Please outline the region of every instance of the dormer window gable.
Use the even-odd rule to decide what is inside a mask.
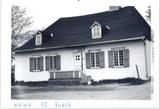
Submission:
[[[35,45],[37,46],[42,45],[42,33],[40,32],[38,32],[35,39]]]
[[[102,26],[96,21],[91,25],[90,29],[91,27],[92,39],[102,38],[100,37],[102,37]]]

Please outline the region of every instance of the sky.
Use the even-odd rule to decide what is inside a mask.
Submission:
[[[67,17],[83,15],[101,12],[106,11],[109,9],[109,6],[123,6],[121,7],[128,6],[135,6],[137,10],[141,13],[142,16],[145,16],[145,12],[149,3],[147,3],[147,0],[146,1],[146,3],[141,4],[140,0],[128,0],[127,2],[124,0],[84,0],[12,0],[12,5],[17,5],[23,7],[21,8],[26,8],[27,14],[28,16],[32,16],[32,18],[33,22],[34,22],[30,28],[33,29],[39,30],[44,29],[48,26],[55,22],[57,20],[62,17]]]

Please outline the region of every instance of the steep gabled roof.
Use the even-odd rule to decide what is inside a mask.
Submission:
[[[151,28],[135,8],[131,6],[129,6],[120,9],[116,11],[109,11],[93,14],[81,16],[73,17],[61,18],[47,28],[43,31],[42,32],[43,37],[45,37],[45,41],[44,39],[42,46],[35,46],[35,37],[32,39],[27,43],[21,47],[16,49],[16,52],[30,51],[37,50],[51,49],[58,48],[69,47],[84,46],[93,44],[97,44],[115,42],[121,41],[136,40],[144,38],[150,40],[151,38],[150,34]],[[96,39],[92,39],[91,32],[91,26],[95,21],[99,23],[102,27],[102,38]],[[52,38],[51,36],[52,33]]]

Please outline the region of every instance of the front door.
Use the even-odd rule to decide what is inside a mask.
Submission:
[[[82,65],[81,52],[75,52],[74,55],[74,64],[75,70],[82,70]]]

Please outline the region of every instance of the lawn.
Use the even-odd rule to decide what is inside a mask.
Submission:
[[[40,99],[53,100],[68,100],[66,99],[75,100],[98,100],[140,100],[150,100],[151,98],[151,83],[149,82],[146,83],[137,85],[131,85],[126,83],[120,84],[115,84],[117,83],[111,84],[92,85],[87,85],[69,86],[57,86],[53,85],[43,86],[37,87],[39,86],[12,86],[11,97],[13,99],[19,99],[36,100]]]

